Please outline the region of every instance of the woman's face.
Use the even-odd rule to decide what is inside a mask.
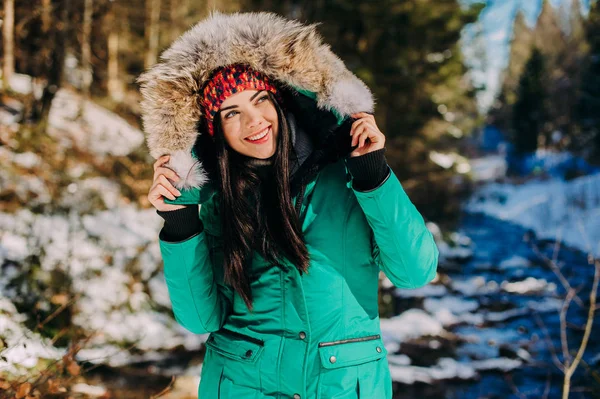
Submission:
[[[274,104],[271,102],[267,91],[260,91],[248,89],[229,96],[222,104],[219,111],[222,128],[226,142],[237,152],[253,158],[265,159],[270,157],[275,153],[278,134],[278,116]]]

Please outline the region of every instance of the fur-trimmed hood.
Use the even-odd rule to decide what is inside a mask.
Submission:
[[[181,176],[187,176],[178,183],[178,188],[200,187],[207,181],[207,177],[199,163],[194,159],[192,150],[199,134],[207,134],[202,131],[202,114],[199,103],[199,94],[206,80],[215,68],[236,63],[244,63],[274,79],[276,83],[313,99],[318,109],[333,113],[341,120],[356,112],[373,112],[374,100],[368,87],[345,67],[344,63],[323,42],[316,29],[316,24],[307,25],[267,12],[224,14],[215,12],[208,18],[198,23],[180,37],[166,50],[161,54],[159,62],[141,75],[138,80],[143,98],[141,103],[143,124],[150,153],[155,159],[165,154],[171,154],[170,166]]]

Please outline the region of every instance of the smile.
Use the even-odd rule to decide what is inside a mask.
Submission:
[[[256,144],[260,144],[266,142],[268,139],[272,130],[270,125],[268,128],[267,128],[262,132],[246,138],[244,139],[246,140]]]

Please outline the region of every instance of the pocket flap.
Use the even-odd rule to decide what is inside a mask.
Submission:
[[[322,366],[327,369],[331,369],[357,365],[371,361],[377,360],[385,356],[387,352],[379,334],[372,336],[348,339],[337,341],[320,343],[318,348]]]
[[[258,356],[262,351],[264,346],[263,342],[257,339],[230,331],[221,330],[211,333],[206,343],[207,346],[222,355],[233,359],[252,363],[256,361]]]

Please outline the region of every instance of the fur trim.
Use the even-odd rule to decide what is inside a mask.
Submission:
[[[174,183],[175,187],[180,190],[195,187],[200,187],[208,181],[208,177],[202,167],[202,163],[191,156],[191,152],[183,150],[176,150],[170,156],[168,166],[182,179]]]
[[[161,54],[160,61],[137,78],[143,99],[141,103],[143,124],[150,153],[155,158],[180,150],[190,153],[198,135],[197,124],[202,117],[199,102],[200,90],[210,74],[215,68],[235,63],[244,63],[288,86],[316,93],[318,106],[323,109],[335,110],[344,117],[356,112],[373,112],[374,102],[368,87],[346,68],[344,64],[321,39],[314,24],[306,25],[268,12],[223,14],[215,12],[182,35],[166,50]]]

